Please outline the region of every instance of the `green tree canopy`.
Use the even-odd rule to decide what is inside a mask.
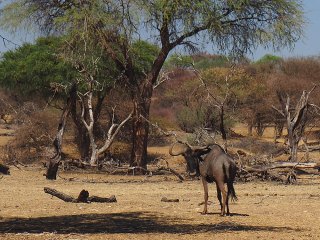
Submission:
[[[265,54],[264,56],[259,59],[254,63],[259,64],[274,64],[278,63],[283,59],[280,57],[275,55],[269,54]]]
[[[58,57],[57,50],[61,43],[61,38],[49,37],[47,38],[39,38],[35,44],[25,44],[18,48],[4,53],[0,62],[0,84],[2,87],[20,94],[25,97],[38,95],[39,96],[46,97],[52,94],[52,90],[57,90],[56,87],[58,83],[63,85],[69,82],[74,78],[75,74],[70,65],[67,64]]]

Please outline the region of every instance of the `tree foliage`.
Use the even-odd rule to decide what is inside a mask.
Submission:
[[[215,1],[211,0],[199,1],[188,0],[186,1],[176,0],[172,1],[162,0],[142,0],[136,1],[144,12],[143,17],[147,23],[150,29],[164,30],[161,26],[166,27],[171,44],[176,45],[181,44],[192,47],[192,42],[186,41],[186,38],[197,36],[197,34],[204,32],[208,34],[199,37],[205,37],[215,45],[216,49],[237,54],[241,54],[249,51],[259,45],[269,46],[278,47],[286,45],[290,46],[300,37],[303,20],[300,1],[285,0],[267,1],[260,0],[258,1],[245,0],[237,1]]]
[[[246,72],[244,68],[232,67],[227,68],[225,67],[217,67],[215,68],[211,68],[204,71],[201,76],[205,84],[207,89],[204,91],[208,93],[205,96],[211,91],[215,99],[219,102],[225,101],[228,103],[235,104],[238,102],[243,101],[249,96],[250,92],[247,87],[252,79]]]
[[[179,45],[193,51],[197,49],[195,42],[202,41],[211,42],[217,51],[240,56],[259,46],[278,48],[285,46],[292,47],[301,36],[303,22],[301,0],[241,0],[237,1],[197,0],[124,0],[117,1],[89,0],[76,1],[72,0],[59,1],[43,0],[16,0],[3,9],[9,17],[6,25],[10,25],[10,19],[17,19],[17,12],[12,6],[17,4],[26,9],[24,13],[25,19],[38,24],[42,30],[48,32],[52,31],[65,32],[83,35],[83,31],[90,30],[90,36],[100,44],[106,55],[111,58],[119,71],[124,75],[126,82],[129,86],[134,108],[133,134],[132,141],[133,146],[132,155],[133,165],[146,166],[147,144],[149,129],[148,121],[153,88],[157,83],[160,72],[166,59],[171,51]],[[148,38],[151,36],[159,46],[159,50],[156,54],[149,70],[145,72],[143,77],[136,71],[132,54],[132,44],[143,35]],[[147,34],[140,34],[142,30]]]
[[[24,96],[33,96],[38,95],[43,97],[47,97],[54,93],[52,92],[62,90],[55,87],[60,84],[63,85],[71,81],[75,76],[75,71],[72,70],[71,66],[59,58],[57,51],[61,44],[61,38],[50,37],[48,38],[39,38],[35,44],[25,44],[17,49],[6,52],[3,55],[0,62],[0,82],[1,86]]]
[[[192,58],[194,58],[194,64],[195,68],[199,70],[203,70],[216,67],[226,67],[230,65],[231,60],[227,57],[223,55],[196,55]]]
[[[140,29],[145,28],[163,44],[165,38],[169,38],[168,47],[172,48],[181,44],[188,47],[194,48],[194,44],[187,38],[203,37],[212,42],[217,50],[239,54],[247,52],[260,45],[278,48],[284,46],[292,46],[301,35],[304,22],[301,0],[275,0],[271,1],[257,0],[224,1],[208,0],[169,0],[102,1],[104,0],[80,1],[69,0],[56,2],[48,0],[16,0],[2,8],[2,23],[9,27],[16,26],[17,19],[32,22],[36,22],[42,30],[51,31],[81,31],[81,25],[75,26],[71,23],[85,15],[90,16],[87,20],[89,26],[119,33],[124,42],[137,37]],[[115,35],[110,35],[109,40],[114,41]],[[197,35],[204,32],[204,35]],[[166,32],[166,36],[162,35]]]
[[[265,55],[255,62],[257,64],[274,64],[278,63],[283,59],[280,57],[275,55],[269,54],[267,54]]]

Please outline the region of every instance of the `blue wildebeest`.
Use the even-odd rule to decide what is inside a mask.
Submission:
[[[204,190],[204,208],[202,214],[207,214],[208,194],[208,183],[216,182],[217,196],[221,207],[221,216],[230,215],[229,206],[229,196],[233,200],[237,200],[237,199],[233,184],[236,174],[237,168],[235,163],[231,156],[226,153],[222,147],[217,144],[212,144],[208,146],[202,147],[195,147],[183,142],[179,141],[171,146],[169,150],[169,155],[175,156],[182,155],[185,159],[187,163],[187,167],[190,175],[193,176],[200,176],[203,184]],[[173,152],[173,148],[177,143],[181,143],[183,147],[179,151]],[[224,183],[228,184],[227,185],[227,192],[225,189]]]

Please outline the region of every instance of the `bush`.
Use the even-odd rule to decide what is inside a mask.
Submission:
[[[193,66],[193,60],[191,56],[187,55],[185,55],[173,54],[173,55],[169,57],[169,59],[165,62],[164,67],[166,69],[175,69],[173,68],[182,69],[187,69]]]
[[[36,112],[33,112],[27,120],[26,118],[23,124],[17,128],[16,132],[15,139],[9,142],[7,149],[7,157],[6,162],[13,162],[18,161],[22,163],[32,163],[39,162],[43,160],[46,160],[53,155],[52,148],[52,142],[56,132],[56,123],[57,121],[53,113],[49,113],[44,111],[40,111]]]
[[[191,111],[188,107],[183,107],[177,114],[177,119],[179,127],[184,131],[189,132],[189,133],[194,131],[195,128],[199,127],[200,123],[200,118],[198,113],[197,115],[195,111]]]
[[[281,62],[282,60],[282,58],[281,57],[269,54],[267,54],[265,55],[254,63],[259,64],[276,64]]]
[[[190,133],[195,131],[195,129],[200,128],[207,128],[216,129],[217,117],[215,113],[216,112],[210,111],[213,109],[204,107],[198,106],[193,107],[195,108],[183,107],[178,111],[177,116],[177,121],[180,128],[185,131]]]
[[[216,67],[223,67],[228,66],[229,62],[229,60],[226,56],[220,55],[211,55],[201,54],[199,55],[194,55],[193,57],[195,64],[195,68],[201,70],[203,70]]]
[[[131,144],[126,143],[122,142],[115,142],[111,145],[110,149],[110,153],[113,159],[121,163],[129,163],[131,156]]]

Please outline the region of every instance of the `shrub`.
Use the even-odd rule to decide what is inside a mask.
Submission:
[[[192,108],[188,107],[182,107],[180,110],[177,114],[177,121],[180,128],[185,131],[190,133],[195,131],[195,129],[200,128],[207,128],[216,129],[217,117],[215,112],[213,112],[211,108],[207,108],[202,106],[196,105],[196,106]]]
[[[7,162],[13,162],[18,161],[24,163],[31,163],[38,162],[43,160],[47,160],[48,157],[52,156],[52,141],[54,137],[56,130],[56,123],[57,121],[53,113],[49,113],[45,111],[38,111],[32,113],[28,119],[26,119],[22,125],[18,127],[14,140],[10,141],[7,147]]]

